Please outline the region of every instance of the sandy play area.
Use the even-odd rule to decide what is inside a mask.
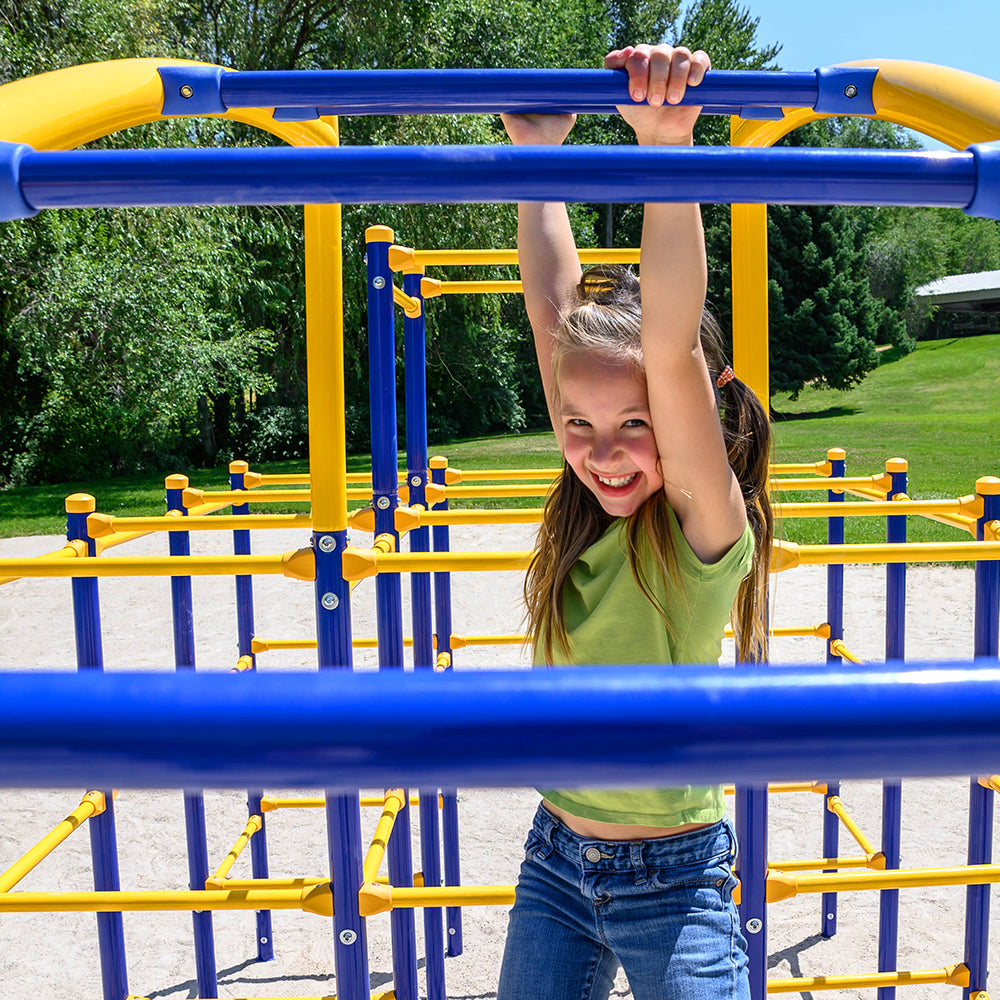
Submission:
[[[257,964],[252,913],[216,913],[214,922],[221,997],[317,997],[336,993],[330,922],[315,915],[283,911],[274,913],[275,961]],[[0,1000],[98,1000],[102,996],[93,914],[0,916]],[[769,907],[770,976],[861,973],[876,970],[878,907],[876,893],[842,894],[837,936],[822,939],[818,896],[804,896]],[[116,806],[122,887],[136,889],[185,889],[187,876],[181,793],[122,789]],[[69,580],[23,580],[0,589],[0,670],[75,668]],[[461,789],[460,794],[463,879],[468,884],[512,883],[520,863],[523,840],[539,798],[532,789]],[[136,579],[101,582],[106,664],[109,670],[172,670],[169,582]],[[907,650],[910,658],[966,658],[972,653],[972,570],[911,566],[908,577]],[[138,996],[172,1000],[197,996],[190,916],[182,912],[124,915],[130,990]],[[903,782],[903,868],[964,864],[969,778]],[[912,889],[901,892],[900,969],[938,969],[963,960],[965,888]],[[446,961],[448,996],[454,1000],[487,1000],[495,995],[506,920],[504,907],[479,907],[464,911],[464,955]],[[519,629],[519,575],[468,573],[453,575],[455,633],[507,633]],[[0,800],[0,871],[6,867],[80,802],[76,790],[1,790]],[[272,875],[323,876],[327,868],[323,810],[273,812],[267,821]],[[235,590],[230,579],[194,579],[199,669],[225,672],[236,662]],[[863,660],[881,660],[884,640],[884,569],[847,567],[845,640]],[[309,638],[314,634],[311,585],[266,576],[255,581],[256,634],[272,638]],[[821,853],[822,798],[816,794],[771,796],[771,858],[815,857]],[[807,566],[775,578],[774,623],[804,625],[825,620],[825,569]],[[89,837],[81,830],[19,885],[19,891],[90,890]],[[219,864],[245,824],[245,792],[212,792],[205,793],[211,868]],[[454,549],[522,549],[531,546],[532,527],[451,529]],[[851,781],[842,786],[842,798],[870,839],[880,840],[880,783]],[[387,914],[368,920],[371,988],[386,989],[391,983]],[[526,665],[517,646],[458,651],[456,670]],[[776,662],[822,662],[821,639],[776,640],[772,656]],[[355,591],[355,636],[374,635],[373,586],[369,580]],[[315,654],[277,652],[261,655],[260,670],[312,669]],[[0,555],[36,555],[60,547],[58,537],[0,541]],[[306,531],[254,536],[254,551],[277,552],[307,544]],[[916,986],[899,991],[903,1000],[961,996],[954,986]],[[225,552],[232,536],[192,535],[195,552]],[[165,552],[165,540],[147,538],[115,551],[122,555]],[[1000,891],[994,891],[993,955],[1000,958]],[[846,990],[829,996],[874,998],[874,990]],[[233,869],[233,876],[249,876],[249,851]],[[859,853],[843,832],[841,853]],[[375,654],[363,650],[356,662],[371,665]],[[631,996],[621,976],[614,996]],[[365,815],[366,830],[374,826],[375,815]]]

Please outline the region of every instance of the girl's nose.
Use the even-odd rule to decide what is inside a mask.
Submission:
[[[599,463],[607,460],[613,457],[619,449],[619,443],[615,434],[602,434],[595,437],[593,445],[593,453],[595,460]]]

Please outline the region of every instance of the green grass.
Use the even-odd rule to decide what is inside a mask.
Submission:
[[[780,396],[773,398],[776,461],[821,461],[831,446],[847,450],[847,475],[869,475],[883,471],[886,459],[899,456],[909,460],[910,494],[913,498],[954,497],[974,492],[977,477],[1000,474],[1000,457],[994,444],[1000,409],[1000,335],[921,343],[913,354],[897,359],[886,351],[884,363],[859,386],[846,393],[807,387],[796,401]],[[95,494],[99,511],[119,515],[163,514],[163,473],[138,475],[0,491],[0,537],[62,533],[65,527],[64,498],[75,491]],[[561,464],[553,435],[549,432],[471,439],[430,446],[429,454],[446,454],[452,466],[462,469],[555,467]],[[812,519],[785,523],[783,537],[812,544],[825,540],[825,522]],[[884,519],[854,518],[847,522],[847,541],[883,541]],[[909,536],[915,541],[955,539],[956,530],[921,519],[910,519]],[[228,488],[226,469],[188,471],[193,486],[209,489]],[[262,472],[304,472],[305,462],[270,462]],[[488,506],[538,506],[540,499],[498,499]],[[370,456],[352,455],[348,461],[348,471],[365,471]],[[784,499],[819,500],[823,494],[783,494]],[[469,500],[455,506],[480,504]]]

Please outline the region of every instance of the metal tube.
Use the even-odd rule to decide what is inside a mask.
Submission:
[[[247,845],[251,840],[262,828],[262,818],[259,814],[250,817],[244,829],[215,873],[214,878],[220,880],[225,878]]]
[[[835,766],[845,778],[891,773],[901,777],[991,772],[1000,756],[1000,665],[988,659],[961,663],[936,662],[829,669],[785,667],[779,671],[682,667],[591,667],[553,671],[402,672],[249,674],[236,683],[227,673],[0,673],[0,769],[13,787],[102,786],[122,782],[131,787],[238,787],[249,782],[281,787],[387,787],[393,785],[550,785],[578,780],[581,759],[594,784],[709,783],[728,780],[791,780]],[[258,730],[267,719],[267,740],[247,741],[246,733]],[[718,727],[719,715],[741,719],[740,727]],[[597,745],[591,736],[596,725],[608,736]],[[379,719],[379,739],[372,737],[373,718]]]
[[[568,146],[564,147],[442,146],[434,147],[268,148],[147,150],[29,151],[20,159],[19,182],[25,200],[35,209],[159,205],[516,202],[520,201],[653,202],[916,205],[965,208],[975,197],[978,171],[973,153],[933,153],[908,151],[782,148]]]
[[[266,904],[270,909],[297,909],[329,913],[329,903],[320,908],[318,901],[324,896],[329,897],[329,882],[315,886],[286,889],[257,889],[170,891],[111,891],[44,893],[17,892],[0,896],[0,913],[59,912],[92,912],[119,915],[123,912],[150,911],[221,910],[250,910]]]

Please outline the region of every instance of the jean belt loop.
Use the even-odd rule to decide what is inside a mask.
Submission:
[[[640,885],[645,884],[648,879],[648,875],[646,865],[643,856],[643,841],[635,841],[630,844],[630,858],[635,874],[635,884]]]
[[[725,822],[725,826],[730,848],[730,855],[733,862],[736,861],[738,854],[738,843],[736,838],[734,829],[730,821],[726,818]]]
[[[554,835],[559,823],[550,813],[542,807],[540,807],[543,818],[541,834],[545,844],[544,848],[536,849],[536,855],[540,860],[548,857],[554,852]]]

